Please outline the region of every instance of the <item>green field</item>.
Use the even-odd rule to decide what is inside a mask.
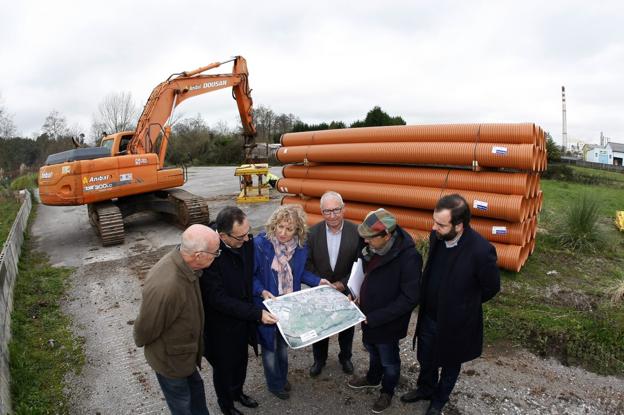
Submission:
[[[620,302],[612,302],[613,289],[624,284],[624,233],[618,231],[614,224],[615,210],[624,210],[624,174],[595,170],[574,168],[576,179],[586,183],[588,175],[595,184],[542,180],[541,187],[544,192],[544,205],[540,217],[536,249],[520,273],[502,272],[502,292],[485,307],[486,329],[486,341],[493,343],[500,341],[526,347],[540,355],[556,357],[566,364],[578,365],[603,374],[624,374],[624,305]],[[578,203],[584,195],[598,201],[599,220],[598,227],[603,242],[595,250],[586,252],[563,249],[555,236],[563,230],[562,218],[566,210]]]

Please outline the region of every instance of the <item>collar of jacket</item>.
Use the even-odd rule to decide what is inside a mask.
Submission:
[[[194,270],[185,262],[180,252],[179,245],[176,249],[171,252],[172,261],[180,271],[180,275],[184,278],[191,282],[197,281],[198,276]]]
[[[412,240],[406,232],[401,228],[398,225],[395,230],[396,239],[393,244],[388,253],[380,257],[381,258],[376,268],[390,262],[400,255],[402,251],[411,248],[415,249],[415,246]],[[363,258],[361,251],[359,257]]]

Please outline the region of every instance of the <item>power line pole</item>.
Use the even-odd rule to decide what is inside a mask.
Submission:
[[[562,94],[562,148],[563,152],[565,152],[567,148],[567,126],[566,109],[565,86],[561,86]]]

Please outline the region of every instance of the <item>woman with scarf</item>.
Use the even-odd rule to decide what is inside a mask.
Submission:
[[[301,290],[301,282],[309,286],[315,286],[330,283],[326,280],[304,269],[307,257],[307,248],[304,243],[307,235],[306,217],[302,208],[297,205],[283,205],[273,212],[266,225],[266,231],[254,238],[255,257],[254,264],[254,301],[261,306],[263,300]],[[259,324],[258,329],[259,341],[262,352],[262,358],[266,381],[269,391],[279,398],[284,400],[289,398],[290,385],[287,379],[288,369],[288,360],[287,345],[274,324],[270,325]]]

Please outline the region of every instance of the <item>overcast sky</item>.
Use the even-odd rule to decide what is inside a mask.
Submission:
[[[195,0],[177,1],[144,0],[68,1],[3,0],[0,16],[0,104],[12,115],[19,132],[27,137],[39,132],[46,116],[54,109],[66,117],[69,125],[78,127],[89,136],[92,118],[104,96],[112,92],[130,92],[141,109],[153,88],[170,75],[242,54],[247,60],[255,104],[268,106],[278,113],[291,113],[308,123],[337,120],[349,123],[362,118],[376,104],[393,116],[400,115],[410,124],[481,122],[536,122],[560,142],[562,130],[561,86],[566,85],[567,99],[568,141],[598,142],[601,130],[614,141],[624,142],[624,1],[615,1],[379,1],[218,1]],[[186,101],[177,110],[187,116],[201,114],[210,125],[223,120],[234,126],[238,112],[229,92],[222,90]],[[230,63],[213,73],[230,72]]]

